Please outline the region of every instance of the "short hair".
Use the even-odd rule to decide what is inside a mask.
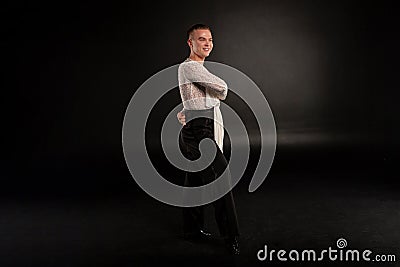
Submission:
[[[187,36],[189,40],[190,38],[190,37],[194,30],[201,29],[205,29],[210,31],[211,33],[211,31],[210,27],[204,24],[195,24],[191,26],[187,31]]]

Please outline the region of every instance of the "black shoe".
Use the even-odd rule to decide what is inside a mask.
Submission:
[[[212,236],[212,234],[202,229],[199,230],[194,232],[188,232],[183,234],[184,239],[190,241],[206,240],[211,238]]]
[[[201,229],[199,231],[201,237],[205,238],[209,238],[213,235],[205,230]]]
[[[224,239],[225,243],[225,245],[230,254],[237,255],[241,254],[240,253],[240,248],[238,240],[239,239],[235,236],[236,237],[232,237],[226,238]]]

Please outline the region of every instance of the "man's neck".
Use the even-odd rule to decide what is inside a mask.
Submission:
[[[189,59],[194,60],[192,61],[196,61],[202,63],[203,63],[205,58],[200,57],[196,54],[195,53],[191,53],[189,57]]]

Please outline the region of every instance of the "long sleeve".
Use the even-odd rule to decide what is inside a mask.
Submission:
[[[188,61],[181,64],[181,71],[185,81],[195,84],[201,90],[205,91],[208,90],[209,94],[221,100],[225,99],[227,95],[227,84],[222,79],[211,73],[200,63],[195,61]]]

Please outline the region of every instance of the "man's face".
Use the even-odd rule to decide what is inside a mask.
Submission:
[[[207,29],[197,29],[192,32],[191,37],[188,41],[188,43],[194,53],[198,56],[202,58],[208,57],[213,47],[213,44],[211,32]]]

